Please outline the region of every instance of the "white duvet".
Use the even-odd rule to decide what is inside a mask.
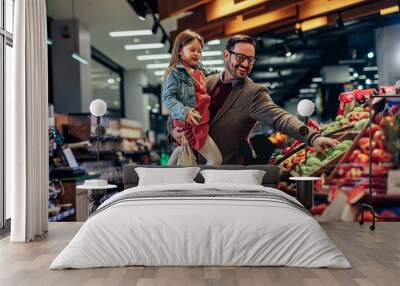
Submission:
[[[126,190],[110,198],[100,206],[100,212],[89,218],[72,240],[50,265],[50,269],[106,267],[135,265],[156,266],[278,266],[351,268],[350,264],[341,252],[330,239],[320,226],[311,216],[288,204],[272,200],[270,201],[256,198],[234,197],[219,198],[211,197],[157,198],[134,200],[127,200],[115,203],[120,198],[134,192],[180,190],[203,191],[214,189],[220,191],[261,190],[298,203],[295,199],[276,189],[250,185],[226,184],[180,184],[173,185],[137,187]]]

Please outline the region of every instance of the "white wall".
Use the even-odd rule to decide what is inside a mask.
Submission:
[[[129,119],[135,120],[141,122],[144,131],[149,130],[150,126],[149,118],[149,114],[146,108],[148,104],[148,95],[142,93],[142,87],[147,86],[147,78],[144,72],[139,70],[129,70],[125,72],[124,78],[125,84],[125,93],[124,97],[125,103],[125,117]]]

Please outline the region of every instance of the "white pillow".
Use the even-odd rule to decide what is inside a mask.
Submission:
[[[261,170],[216,170],[211,169],[207,170],[203,170],[200,172],[204,178],[206,184],[211,183],[232,183],[241,184],[258,185],[262,185],[262,180],[266,172]]]
[[[139,179],[138,186],[158,185],[173,184],[195,183],[194,179],[201,168],[197,167],[173,168],[154,168],[138,167],[134,169],[138,175]]]

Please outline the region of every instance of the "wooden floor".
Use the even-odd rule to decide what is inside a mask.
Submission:
[[[222,285],[231,286],[292,285],[380,285],[385,286],[400,285],[400,223],[379,223],[375,232],[369,230],[368,225],[360,226],[355,223],[339,223],[322,225],[328,234],[343,252],[352,264],[353,268],[348,270],[328,269],[311,269],[280,267],[131,267],[76,270],[48,270],[49,265],[55,257],[66,245],[80,227],[82,223],[50,223],[48,234],[41,238],[29,244],[10,244],[7,237],[0,241],[0,286],[35,285],[73,286],[78,285],[128,285],[145,286],[164,285],[168,286],[191,285]]]

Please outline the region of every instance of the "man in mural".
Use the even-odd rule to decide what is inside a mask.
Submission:
[[[275,104],[272,100],[265,86],[253,82],[248,76],[255,62],[255,40],[248,35],[235,35],[228,40],[224,53],[225,71],[207,77],[207,91],[211,98],[210,110],[210,127],[209,134],[214,140],[222,154],[224,164],[240,164],[244,161],[240,151],[240,145],[247,140],[255,124],[260,121],[277,130],[297,139],[304,140],[305,134],[310,145],[320,152],[325,153],[324,149],[337,144],[337,140],[321,136],[317,131],[305,128],[303,123],[297,118]],[[172,129],[172,124],[168,124],[169,132],[176,141],[180,143],[185,131],[178,127]]]

